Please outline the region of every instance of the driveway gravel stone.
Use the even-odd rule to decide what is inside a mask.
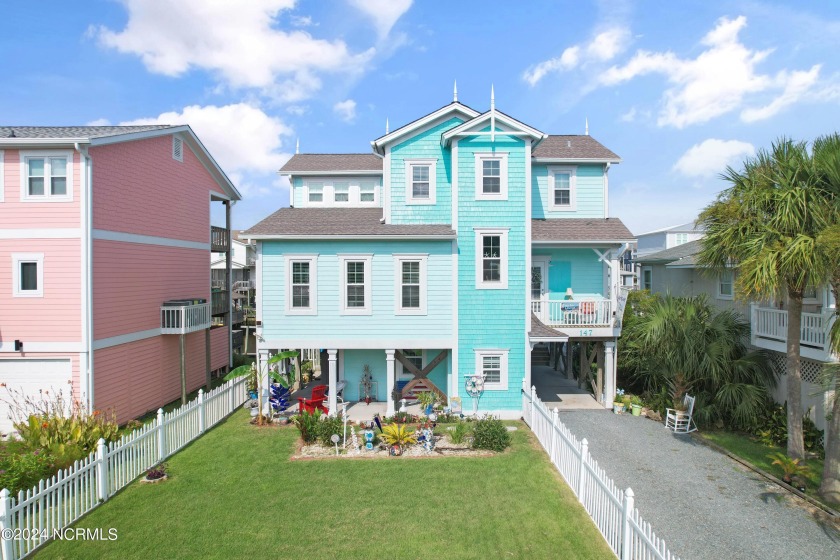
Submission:
[[[559,418],[578,438],[587,438],[592,455],[621,488],[633,488],[636,504],[643,518],[651,523],[657,535],[665,539],[671,551],[685,560],[714,559],[840,559],[840,534],[835,527],[822,523],[805,507],[806,503],[724,455],[694,440],[691,436],[674,434],[660,423],[644,418],[602,410],[596,411],[561,411]]]

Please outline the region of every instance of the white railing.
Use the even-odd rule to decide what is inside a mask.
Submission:
[[[182,306],[161,306],[161,334],[185,334],[209,328],[211,323],[210,303],[199,304]]]
[[[206,394],[200,389],[197,399],[169,413],[159,409],[156,420],[109,444],[100,438],[97,450],[86,458],[63,470],[29,490],[21,490],[15,498],[7,489],[0,490],[0,532],[3,536],[0,551],[2,560],[15,560],[26,557],[85,514],[115,494],[146,471],[182,448],[229,415],[246,400],[246,378],[237,378]],[[16,538],[4,538],[10,533]]]
[[[765,338],[783,342],[787,342],[788,311],[771,308],[766,308],[753,305],[753,334],[757,337]],[[828,333],[832,317],[832,313],[801,313],[800,344],[827,350]]]
[[[245,291],[255,289],[255,282],[251,280],[240,280],[242,281],[237,281],[233,283],[233,292],[241,291]]]
[[[589,453],[587,439],[579,441],[558,418],[557,408],[550,412],[537,396],[535,386],[529,392],[526,385],[523,389],[523,417],[548,454],[551,461],[562,475],[596,525],[615,554],[622,560],[678,560],[677,556],[671,553],[663,540],[656,536],[649,523],[645,522],[634,505],[634,495],[630,488],[622,492]]]
[[[539,300],[532,300],[531,307],[532,312],[546,325],[550,327],[579,326],[613,326],[613,301],[605,299],[599,299],[572,301],[562,301],[541,299]]]
[[[244,322],[245,318],[245,311],[241,309],[237,310],[234,310],[231,315],[231,319],[230,324],[233,325],[238,324]]]

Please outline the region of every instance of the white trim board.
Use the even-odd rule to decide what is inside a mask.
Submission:
[[[344,350],[376,349],[377,350],[406,348],[419,349],[436,349],[440,350],[453,348],[452,337],[432,339],[431,338],[423,339],[413,338],[409,333],[403,338],[342,338],[313,336],[308,338],[283,338],[265,339],[257,344],[259,349],[283,348],[334,348]]]
[[[210,251],[210,243],[183,240],[161,237],[97,229],[94,229],[92,233],[93,239],[150,245],[203,250]]]

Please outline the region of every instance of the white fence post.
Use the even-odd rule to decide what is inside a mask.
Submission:
[[[198,391],[198,396],[197,396],[199,412],[199,435],[205,432],[206,421],[204,397],[203,389],[200,388]]]
[[[229,413],[232,413],[235,409],[236,406],[235,401],[235,392],[233,388],[235,382],[232,380],[227,383],[227,388],[229,399]]]
[[[0,533],[5,535],[11,527],[10,519],[11,515],[10,493],[5,487],[0,493]],[[11,538],[2,538],[2,560],[14,560],[13,547],[13,543]]]
[[[621,560],[630,560],[631,556],[631,547],[632,537],[630,525],[634,502],[634,494],[631,488],[628,487],[624,495],[624,500],[622,518],[621,556]]]
[[[549,456],[551,461],[554,462],[554,456],[556,449],[558,417],[559,412],[557,407],[555,407],[552,412],[552,427],[550,441]]]
[[[531,404],[530,425],[533,430],[534,422],[534,414],[536,395],[536,388],[532,384],[531,391]]]
[[[579,472],[577,488],[577,496],[580,502],[583,503],[584,484],[586,459],[588,454],[588,441],[585,437],[581,442]]]
[[[164,413],[162,408],[159,408],[157,412],[157,423],[158,457],[158,462],[163,461],[166,456],[166,446],[164,426],[163,424],[164,420]]]
[[[97,463],[98,495],[100,501],[106,501],[109,496],[109,473],[107,457],[107,448],[105,438],[99,438],[97,446],[96,459]]]

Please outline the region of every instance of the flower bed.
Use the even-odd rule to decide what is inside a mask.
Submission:
[[[292,459],[360,458],[395,458],[390,453],[387,445],[383,443],[378,443],[373,446],[373,450],[367,451],[362,444],[359,449],[353,450],[349,435],[346,450],[339,444],[339,455],[336,456],[335,445],[327,446],[320,443],[313,443],[307,444],[300,441]],[[451,456],[464,456],[483,457],[495,455],[494,452],[481,449],[473,449],[468,441],[460,443],[453,443],[447,433],[446,435],[434,435],[434,449],[428,450],[421,444],[411,444],[403,448],[402,457],[422,457],[431,458]]]

